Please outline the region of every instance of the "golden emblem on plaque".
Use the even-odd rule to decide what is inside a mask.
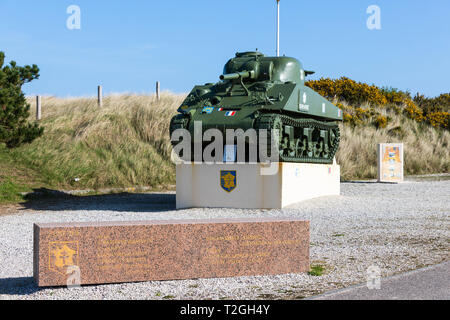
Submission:
[[[67,268],[71,266],[78,266],[78,241],[60,241],[58,242],[49,242],[49,269],[57,272],[62,274],[66,274]]]

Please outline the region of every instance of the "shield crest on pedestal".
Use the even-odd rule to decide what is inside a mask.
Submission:
[[[236,170],[221,170],[220,173],[220,185],[226,192],[230,192],[234,190],[236,188],[237,184],[237,175]]]

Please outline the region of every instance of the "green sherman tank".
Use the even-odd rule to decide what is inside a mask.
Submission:
[[[259,52],[245,52],[238,53],[225,64],[223,74],[218,83],[195,86],[178,109],[179,114],[172,118],[170,125],[170,135],[174,130],[182,128],[189,130],[192,136],[194,129],[194,121],[201,121],[203,131],[213,128],[218,129],[225,135],[225,129],[256,129],[278,130],[279,136],[279,159],[283,162],[332,163],[340,141],[338,122],[343,120],[341,110],[304,84],[306,76],[315,72],[304,70],[302,65],[297,59],[289,57],[267,57]]]

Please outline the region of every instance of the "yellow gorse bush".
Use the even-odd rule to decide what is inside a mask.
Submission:
[[[433,127],[440,127],[440,126],[445,128],[450,129],[450,113],[448,112],[434,112],[427,115],[427,119]]]
[[[304,83],[309,87],[336,104],[339,108],[343,110],[343,117],[344,123],[355,125],[361,125],[370,123],[379,128],[385,128],[390,120],[382,113],[385,111],[392,111],[397,114],[403,114],[412,119],[418,122],[425,122],[436,128],[440,127],[449,129],[450,117],[448,110],[450,107],[450,94],[443,94],[437,98],[429,99],[419,95],[412,99],[410,93],[391,88],[380,88],[374,85],[369,85],[365,83],[357,82],[346,77],[337,79],[322,78],[318,80],[311,80]]]
[[[387,117],[385,116],[379,115],[376,120],[375,125],[376,123],[377,128],[386,128],[388,121]]]
[[[347,102],[352,105],[356,105],[366,103],[377,105],[386,105],[388,101],[379,88],[373,85],[357,82],[351,79],[344,77],[335,80],[322,78],[319,80],[315,80],[307,81],[305,84],[323,96],[330,99],[336,98]]]
[[[410,100],[403,101],[405,105],[404,110],[408,116],[412,119],[417,121],[418,122],[422,122],[424,119],[423,111],[419,108],[418,108],[416,104]]]

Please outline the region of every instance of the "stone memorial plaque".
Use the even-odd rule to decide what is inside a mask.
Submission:
[[[390,183],[402,182],[404,178],[403,175],[403,144],[399,143],[388,143],[384,144],[378,144],[378,181],[381,182],[392,182]]]
[[[86,223],[55,223],[47,224],[39,223],[34,225],[34,278],[39,286],[56,286],[165,280],[280,274],[305,272],[309,270],[309,221],[279,218],[253,219],[170,220],[166,221],[112,222]]]

